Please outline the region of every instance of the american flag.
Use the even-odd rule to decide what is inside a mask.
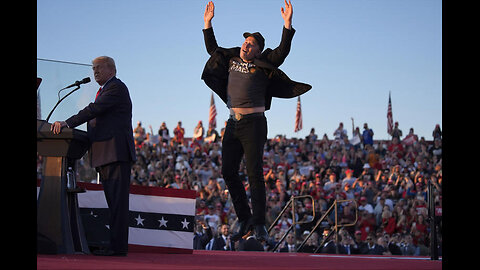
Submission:
[[[211,97],[209,112],[209,128],[216,128],[216,114],[217,116],[216,107],[214,101],[214,97],[212,92]]]
[[[303,127],[302,120],[301,105],[300,96],[298,96],[297,105],[295,121],[295,127],[294,132],[296,132],[300,131]]]
[[[393,126],[393,122],[392,109],[391,100],[390,91],[389,94],[388,108],[387,115],[387,133],[391,135],[392,134]]]

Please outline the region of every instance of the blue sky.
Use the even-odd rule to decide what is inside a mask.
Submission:
[[[303,130],[294,134],[296,99],[273,99],[271,110],[266,112],[269,138],[281,133],[291,137],[305,137],[313,126],[320,137],[325,133],[331,138],[339,122],[343,122],[351,137],[351,116],[362,131],[365,121],[375,131],[374,139],[388,139],[386,114],[389,90],[392,96],[393,116],[406,136],[410,127],[419,135],[431,141],[434,125],[442,123],[442,3],[438,0],[293,0],[293,26],[297,31],[293,39],[291,52],[281,68],[291,79],[311,84],[314,88],[302,96]],[[203,41],[203,14],[207,0],[183,0],[173,1],[151,0],[126,1],[120,0],[85,0],[79,1],[37,0],[37,57],[90,64],[96,56],[107,55],[116,59],[117,75],[128,86],[133,104],[133,126],[140,120],[146,128],[151,123],[155,132],[164,120],[170,130],[181,120],[188,136],[192,136],[194,127],[199,120],[207,123],[211,91],[199,77],[208,58]],[[282,0],[250,1],[217,0],[213,25],[219,45],[223,47],[240,46],[243,41],[242,32],[260,31],[266,40],[265,47],[275,48],[279,44],[283,23],[279,9],[285,4]],[[59,89],[87,76],[93,80],[59,106],[50,121],[63,120],[92,101],[98,88],[89,67],[56,64],[37,61],[37,74],[44,79],[40,88],[42,103],[42,118],[46,116],[56,101]],[[228,109],[216,95],[217,126],[221,127],[228,116]]]

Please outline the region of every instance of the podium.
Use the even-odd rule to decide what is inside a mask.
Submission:
[[[37,253],[73,254],[77,252],[90,254],[85,235],[79,211],[77,194],[84,191],[76,186],[75,176],[76,174],[76,160],[82,157],[86,152],[89,145],[87,133],[77,129],[63,128],[61,134],[55,134],[50,130],[51,124],[43,120],[37,120],[37,153],[43,157],[43,180],[42,178],[37,204]],[[44,241],[48,242],[51,248],[47,248]]]

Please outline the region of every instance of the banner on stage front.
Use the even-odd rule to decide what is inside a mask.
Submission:
[[[132,185],[130,188],[129,205],[129,252],[142,251],[168,253],[193,253],[193,229],[195,225],[195,205],[196,191],[191,190],[171,189],[156,187],[148,187]],[[81,182],[77,182],[78,186],[85,188],[87,192],[78,194],[78,202],[80,210],[83,216],[87,214],[90,219],[96,220],[95,224],[101,224],[109,229],[108,219],[109,213],[108,207],[101,184],[94,184]]]

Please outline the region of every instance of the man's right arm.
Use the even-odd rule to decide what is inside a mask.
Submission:
[[[215,36],[213,30],[213,28],[207,28],[209,29],[204,29],[202,30],[204,35],[204,40],[207,51],[209,55],[212,55],[218,47]]]
[[[211,20],[213,19],[214,15],[214,5],[212,1],[208,2],[205,9],[204,18],[204,29],[203,29],[205,45],[208,53],[211,55],[217,49],[218,45],[215,38],[213,31]]]

